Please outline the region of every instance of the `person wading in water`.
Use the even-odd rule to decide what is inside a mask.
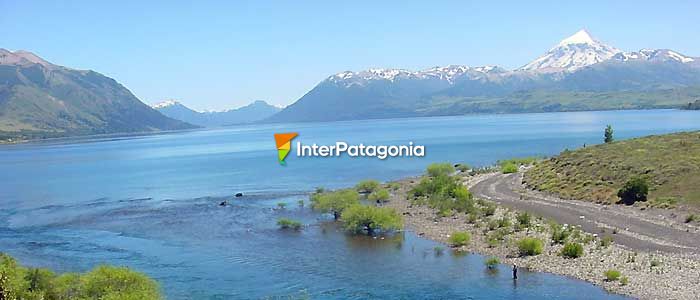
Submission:
[[[518,269],[517,265],[514,262],[512,269],[512,273],[513,279],[517,279],[517,275]]]

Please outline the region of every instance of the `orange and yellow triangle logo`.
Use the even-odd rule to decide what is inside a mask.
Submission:
[[[278,150],[278,158],[281,165],[285,165],[286,163],[284,160],[290,151],[291,149],[291,142],[299,133],[275,133],[274,136],[276,142],[276,146]]]

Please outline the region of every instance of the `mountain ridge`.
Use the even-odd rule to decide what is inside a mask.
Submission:
[[[207,127],[221,126],[250,123],[264,119],[280,111],[281,108],[271,105],[262,100],[256,100],[242,107],[220,111],[211,111],[199,112],[192,109],[175,100],[166,100],[153,105],[152,107],[163,114],[171,118],[200,126]]]
[[[14,52],[0,48],[0,140],[10,140],[100,134],[147,132],[197,128],[196,126],[168,118],[143,103],[126,88],[113,79],[91,70],[77,70],[51,63],[30,52],[21,50]]]
[[[580,30],[572,36],[565,38],[544,54],[521,67],[511,70],[493,65],[474,67],[463,65],[451,65],[415,71],[400,69],[382,69],[376,68],[358,72],[346,71],[329,76],[295,102],[264,122],[290,122],[323,121],[403,117],[474,113],[492,113],[616,109],[647,108],[666,108],[684,104],[691,98],[700,96],[700,59],[666,49],[644,49],[634,52],[625,52],[594,39],[586,30]],[[671,94],[683,96],[677,99],[661,99]],[[564,98],[559,104],[555,99],[560,96]],[[646,91],[649,95],[641,95],[640,91]]]

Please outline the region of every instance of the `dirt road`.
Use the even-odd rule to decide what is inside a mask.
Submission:
[[[522,173],[506,174],[494,173],[481,176],[469,183],[471,192],[477,197],[487,199],[517,210],[527,211],[533,214],[553,219],[560,223],[575,225],[580,225],[584,231],[598,234],[611,236],[616,243],[634,250],[700,254],[700,233],[696,227],[676,222],[661,215],[654,215],[636,208],[619,205],[601,205],[590,202],[560,199],[524,188],[522,184]]]

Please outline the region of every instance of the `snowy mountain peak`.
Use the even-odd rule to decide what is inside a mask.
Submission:
[[[487,66],[473,67],[462,65],[450,65],[446,66],[438,66],[418,71],[411,71],[403,69],[370,69],[358,72],[346,71],[330,76],[327,80],[334,83],[344,85],[348,87],[356,84],[363,85],[371,81],[388,81],[393,82],[399,79],[426,80],[433,80],[444,81],[450,84],[454,84],[455,80],[463,76],[478,77],[483,77],[498,73],[506,72],[506,70],[497,66],[489,65]]]
[[[558,45],[559,46],[563,46],[573,44],[593,44],[597,43],[597,41],[591,37],[590,33],[584,29],[582,29],[571,36],[561,41]]]
[[[581,30],[573,35],[563,40],[547,52],[533,61],[520,68],[520,70],[542,73],[569,72],[610,59],[615,55],[621,52],[619,49],[606,45],[593,38],[586,30]]]
[[[179,105],[181,104],[175,100],[166,100],[151,106],[155,109],[160,109],[172,106]]]
[[[696,58],[690,57],[671,50],[665,49],[642,49],[637,52],[622,52],[617,54],[612,58],[621,61],[647,61],[664,62],[673,61],[684,64],[689,63],[696,61]]]

